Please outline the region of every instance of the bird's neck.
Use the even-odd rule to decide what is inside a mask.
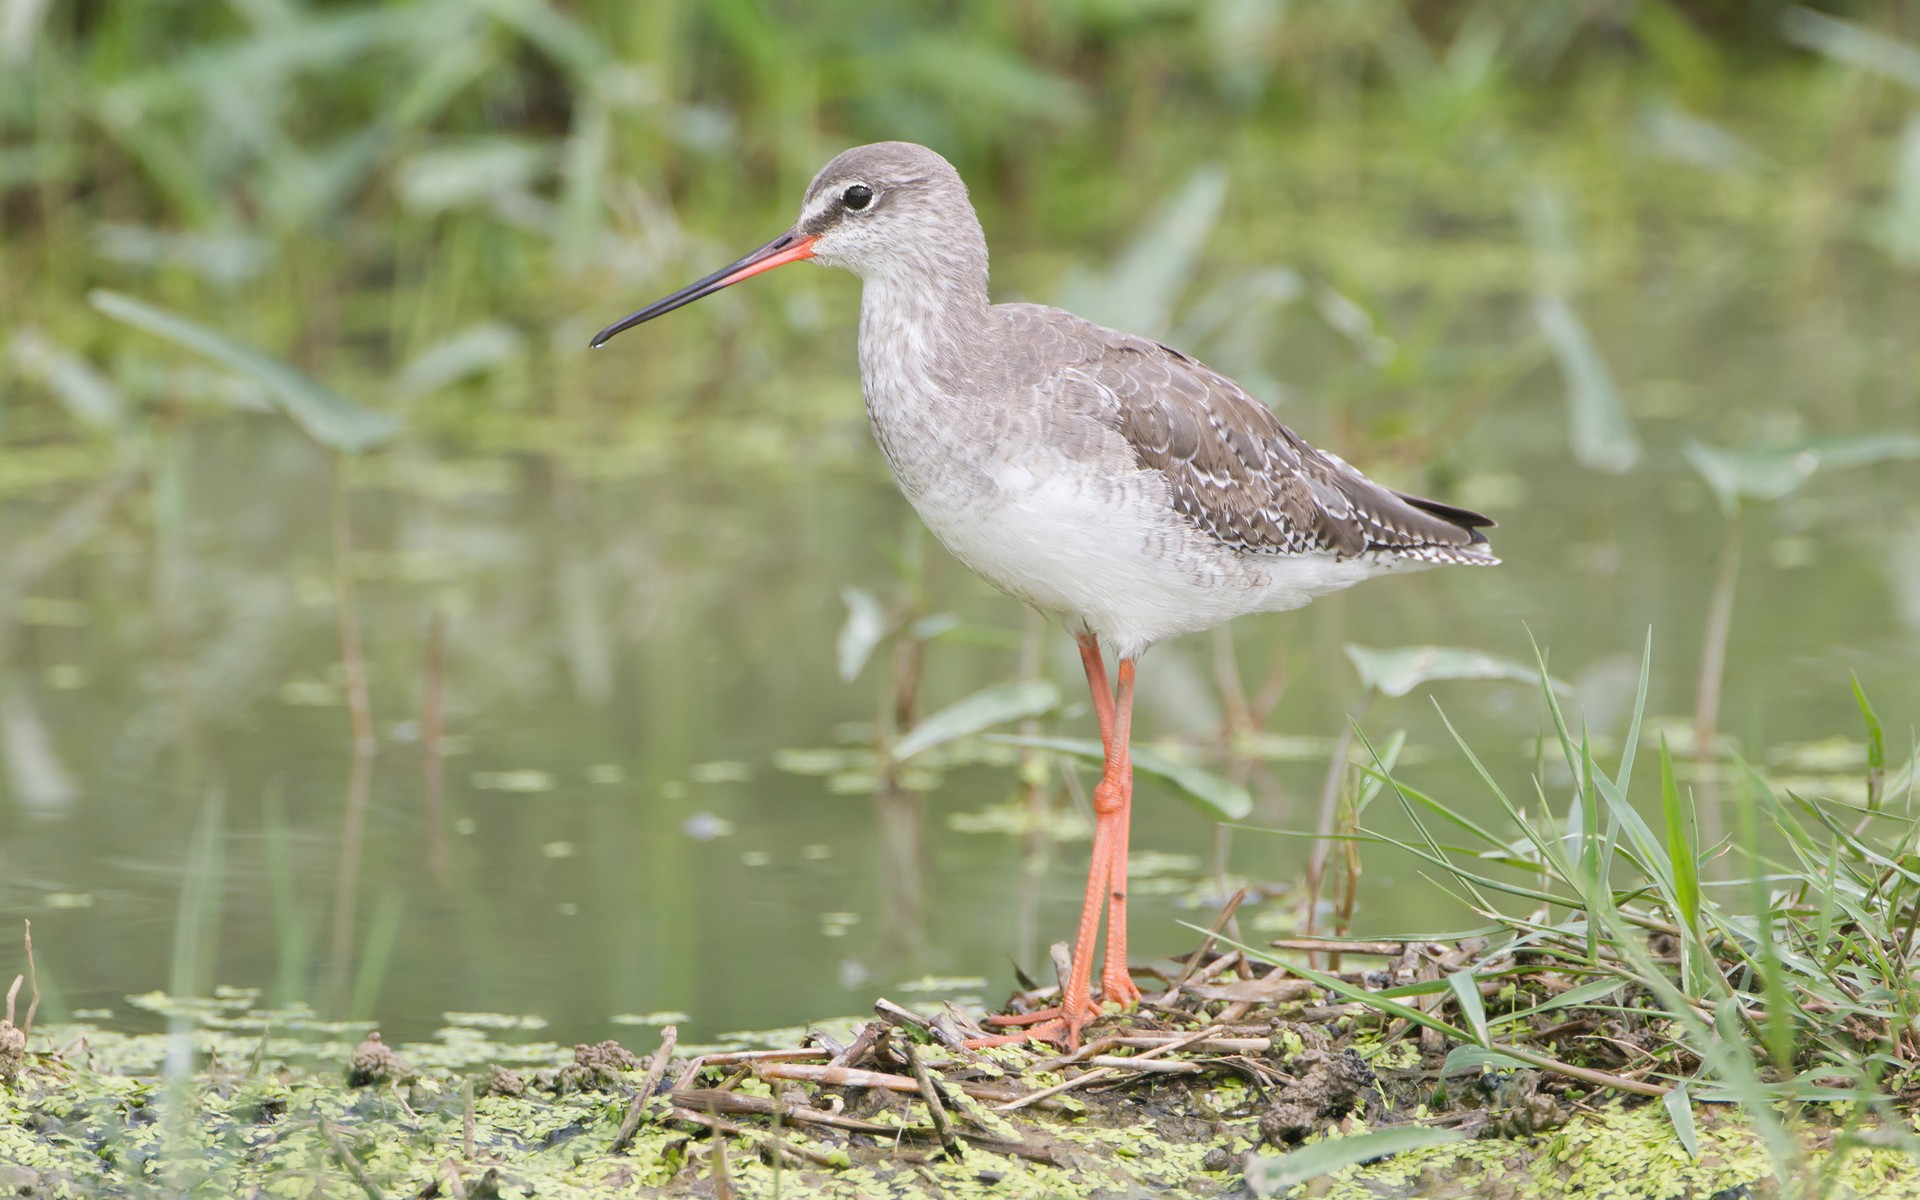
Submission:
[[[861,358],[870,384],[877,370],[896,377],[903,373],[916,377],[923,388],[961,369],[978,354],[989,311],[987,249],[978,221],[952,221],[944,236],[919,243],[880,269],[865,274],[861,318]]]
[[[977,398],[992,393],[989,363],[982,357],[991,345],[984,249],[981,245],[976,261],[944,264],[941,270],[920,269],[868,274],[864,279],[859,342],[863,392],[872,429],[904,492],[914,504],[945,487],[974,448],[969,425],[978,412]]]

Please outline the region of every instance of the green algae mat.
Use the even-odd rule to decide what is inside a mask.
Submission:
[[[1188,987],[1194,1001],[1263,983],[1298,1000],[1281,1006],[1235,1001],[1205,1020],[1164,1005],[1099,1021],[1077,1055],[1020,1045],[968,1050],[980,1029],[956,1009],[929,1016],[881,1001],[872,1020],[837,1023],[773,1046],[679,1047],[671,1027],[633,1047],[518,1041],[515,1018],[453,1013],[434,1039],[390,1047],[365,1026],[322,1021],[305,1009],[266,1010],[253,992],[224,991],[209,999],[135,998],[165,1029],[141,1034],[77,1024],[29,1030],[0,1024],[0,1194],[25,1196],[546,1197],[1076,1197],[1187,1196],[1748,1198],[1778,1195],[1920,1196],[1920,1168],[1883,1123],[1861,1121],[1842,1099],[1795,1112],[1798,1177],[1776,1179],[1777,1149],[1731,1104],[1662,1102],[1531,1069],[1447,1073],[1444,1049],[1345,1006],[1225,972]]]

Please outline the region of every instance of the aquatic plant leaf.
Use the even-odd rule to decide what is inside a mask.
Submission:
[[[458,381],[480,374],[511,360],[521,352],[525,340],[518,331],[500,321],[488,321],[464,328],[431,345],[407,363],[395,381],[395,389],[399,395],[411,399],[431,393]]]
[[[106,429],[117,429],[124,425],[127,415],[127,402],[117,386],[83,359],[37,328],[30,326],[17,329],[8,346],[8,353],[16,369],[23,375],[44,385],[74,417],[87,424]]]
[[[1389,697],[1403,696],[1426,683],[1447,680],[1491,679],[1530,683],[1538,681],[1538,671],[1516,661],[1465,648],[1430,646],[1375,648],[1349,643],[1345,649],[1364,685]],[[1556,690],[1566,691],[1568,686],[1557,681],[1550,681]]]
[[[1731,450],[1691,440],[1684,445],[1684,454],[1713,491],[1724,512],[1732,516],[1744,500],[1775,501],[1791,494],[1822,468],[1863,466],[1888,461],[1920,459],[1920,434],[1887,432],[1808,439],[1795,443]]]
[[[1694,115],[1671,103],[1653,105],[1641,114],[1641,132],[1656,153],[1703,169],[1727,172],[1749,169],[1760,161],[1759,156],[1744,142],[1719,125]]]
[[[1244,1167],[1246,1183],[1256,1196],[1271,1196],[1344,1167],[1415,1150],[1424,1149],[1463,1140],[1466,1135],[1456,1130],[1414,1125],[1401,1125],[1329,1139],[1277,1156],[1249,1152]]]
[[[89,293],[89,301],[100,312],[193,351],[264,384],[273,403],[311,437],[328,448],[347,453],[363,452],[392,439],[401,429],[399,417],[360,406],[286,362],[189,319],[119,293],[98,289]]]
[[[904,760],[933,747],[1011,721],[1044,714],[1059,705],[1060,691],[1051,681],[1028,680],[990,686],[964,698],[931,715],[912,729],[894,748],[895,760]]]
[[[1891,183],[1886,201],[1880,212],[1876,232],[1877,240],[1896,261],[1906,265],[1920,264],[1920,111],[1908,118],[1900,139]]]
[[[569,75],[581,90],[589,90],[611,64],[612,60],[606,44],[571,17],[544,0],[482,0],[478,6],[523,37]]]
[[[403,206],[416,213],[431,214],[458,208],[493,203],[501,194],[522,191],[546,176],[553,168],[556,156],[552,148],[520,139],[495,137],[474,139],[420,150],[400,164],[393,181]]]
[[[1099,322],[1154,338],[1167,335],[1174,306],[1192,281],[1198,262],[1223,209],[1227,188],[1226,170],[1218,164],[1207,164],[1192,173],[1177,192],[1152,214],[1110,269],[1103,272],[1084,272],[1071,277],[1062,291],[1062,306]]]
[[[1252,800],[1246,788],[1208,770],[1180,760],[1149,747],[1135,745],[1130,752],[1133,767],[1173,785],[1178,795],[1211,820],[1242,821],[1251,813]],[[1104,750],[1098,740],[1004,735],[994,735],[987,740],[998,743],[1050,750],[1075,756],[1097,763],[1104,763]]]
[[[217,287],[231,288],[256,278],[271,265],[275,250],[265,238],[243,231],[185,232],[117,222],[101,223],[93,232],[93,247],[100,256],[113,262],[153,269],[175,268],[189,271]]]
[[[1560,295],[1548,294],[1535,297],[1535,317],[1555,353],[1567,385],[1571,445],[1576,461],[1586,468],[1612,473],[1624,473],[1636,465],[1642,451],[1612,374],[1581,319]]]
[[[1836,61],[1873,72],[1920,90],[1920,48],[1851,22],[1803,7],[1793,7],[1782,15],[1782,29],[1788,40],[1816,51]]]
[[[837,636],[836,644],[839,675],[843,683],[851,683],[859,674],[886,633],[886,618],[879,602],[871,593],[863,589],[850,587],[842,589],[842,597],[849,613]]]

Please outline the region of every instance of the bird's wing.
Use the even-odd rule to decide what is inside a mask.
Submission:
[[[1125,439],[1141,466],[1165,476],[1175,510],[1222,544],[1250,554],[1330,553],[1342,557],[1378,552],[1432,561],[1493,562],[1480,529],[1495,523],[1480,514],[1389,490],[1371,481],[1340,458],[1312,447],[1239,385],[1181,353],[1154,342],[1097,326],[1055,309],[1007,305],[1030,343],[1046,345],[1044,377],[1034,381],[1047,400],[1082,410]]]

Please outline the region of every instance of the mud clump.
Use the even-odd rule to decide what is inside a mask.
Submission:
[[[512,1097],[521,1097],[525,1095],[528,1086],[525,1079],[519,1072],[498,1064],[494,1064],[479,1088],[479,1094]]]
[[[1296,1145],[1331,1121],[1363,1108],[1382,1105],[1375,1074],[1352,1048],[1338,1052],[1309,1049],[1290,1059],[1287,1066],[1296,1079],[1277,1094],[1273,1107],[1259,1118],[1258,1127],[1264,1141],[1276,1146]]]
[[[578,1091],[604,1090],[617,1086],[623,1073],[637,1069],[640,1060],[612,1039],[591,1045],[575,1045],[575,1061],[554,1074],[554,1089],[561,1094]]]
[[[1571,1119],[1572,1113],[1565,1103],[1540,1088],[1541,1077],[1538,1071],[1518,1070],[1492,1090],[1492,1099],[1501,1109],[1488,1117],[1477,1136],[1497,1138],[1524,1138],[1558,1129]]]
[[[10,1082],[17,1077],[25,1061],[27,1042],[26,1034],[13,1024],[12,1020],[0,1019],[0,1081]]]
[[[369,1034],[350,1056],[347,1074],[348,1086],[358,1088],[412,1079],[416,1073],[412,1065],[385,1044],[377,1031]]]

